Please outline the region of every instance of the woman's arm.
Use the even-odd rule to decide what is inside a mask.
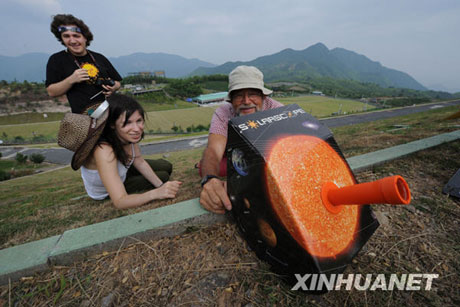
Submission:
[[[119,209],[131,208],[140,206],[155,199],[174,198],[179,188],[179,184],[164,185],[160,188],[151,190],[141,194],[127,194],[125,187],[118,173],[117,161],[114,154],[111,146],[104,144],[96,147],[94,151],[94,155],[96,166],[102,181],[115,207]]]

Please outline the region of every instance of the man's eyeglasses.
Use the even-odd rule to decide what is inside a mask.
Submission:
[[[254,101],[262,97],[262,94],[258,91],[253,90],[249,91],[245,91],[239,92],[232,94],[232,101],[238,103],[242,101],[247,94],[248,99],[252,101]]]
[[[80,28],[75,26],[59,26],[58,28],[58,32],[63,33],[61,32],[70,31],[75,32],[82,33]]]

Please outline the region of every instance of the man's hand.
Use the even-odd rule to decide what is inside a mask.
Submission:
[[[88,73],[86,69],[76,69],[72,74],[70,77],[71,77],[71,83],[73,84],[82,82],[86,81],[90,79]]]
[[[200,194],[200,204],[207,210],[219,214],[224,214],[225,210],[231,210],[232,208],[230,200],[227,194],[227,187],[226,182],[220,180],[216,178],[212,178],[204,185],[202,190]]]
[[[115,92],[120,88],[121,84],[119,81],[115,81],[115,84],[112,86],[102,84],[103,90],[103,94],[104,94],[106,98],[113,94]]]

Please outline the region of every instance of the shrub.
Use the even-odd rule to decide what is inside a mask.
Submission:
[[[11,175],[9,173],[2,170],[0,170],[0,181],[2,181],[7,180],[11,178]]]
[[[197,131],[206,131],[207,129],[204,125],[200,124],[196,127]]]
[[[18,152],[16,155],[15,160],[19,163],[26,163],[26,162],[28,158],[28,156]]]
[[[45,137],[44,135],[40,134],[41,135],[37,135],[33,136],[32,141],[31,139],[32,143],[43,143],[49,141],[49,138]]]
[[[30,160],[31,161],[34,163],[38,164],[42,163],[45,159],[45,158],[42,154],[36,153],[32,154],[31,153]]]
[[[25,140],[24,139],[22,136],[15,136],[14,138],[14,142],[17,143],[24,143]]]

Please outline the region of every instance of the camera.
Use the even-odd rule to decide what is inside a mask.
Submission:
[[[109,78],[98,78],[95,83],[97,85],[106,85],[111,86],[115,85],[115,81]]]

